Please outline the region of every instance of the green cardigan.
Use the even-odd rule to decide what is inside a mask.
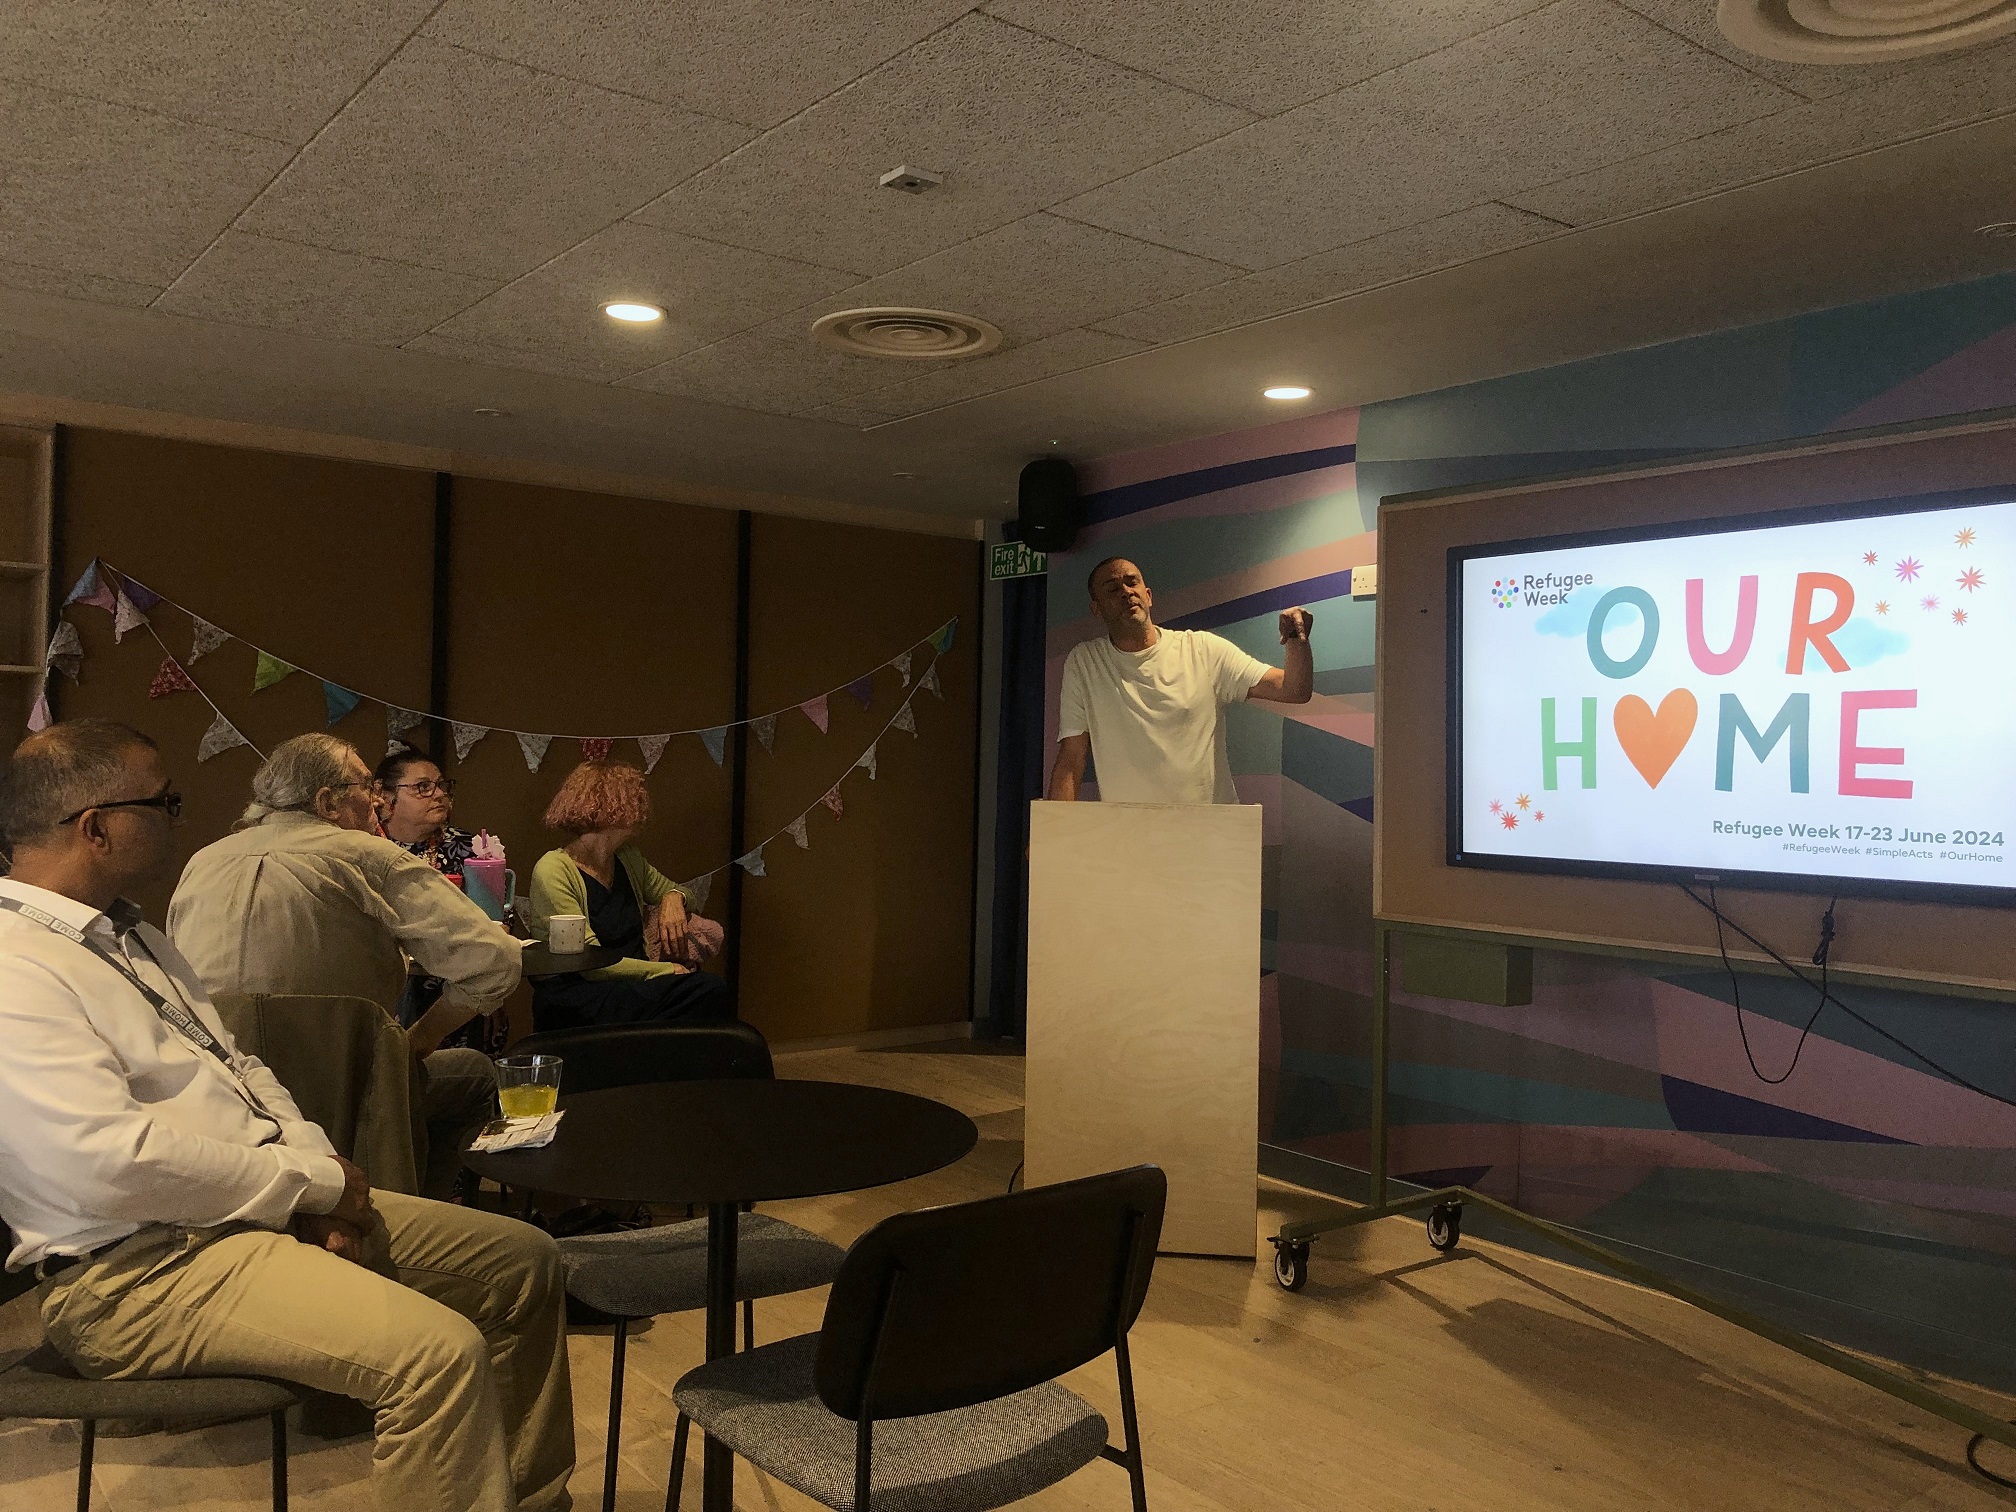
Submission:
[[[589,916],[585,876],[564,849],[555,849],[542,856],[531,872],[527,929],[542,943],[548,939],[548,921],[553,914],[572,913]],[[693,900],[689,891],[657,871],[634,844],[625,844],[614,857],[628,875],[641,912],[656,906],[668,893],[679,892],[691,907]],[[609,967],[583,974],[589,980],[654,977],[683,970],[675,964],[626,957]],[[591,924],[586,932],[589,944],[599,944]]]

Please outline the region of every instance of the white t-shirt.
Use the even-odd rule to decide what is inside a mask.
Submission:
[[[1105,636],[1071,648],[1061,682],[1059,739],[1089,733],[1100,798],[1116,802],[1198,804],[1238,802],[1227,756],[1222,707],[1242,700],[1271,668],[1211,632],[1162,629],[1154,645],[1140,653],[1121,651]]]

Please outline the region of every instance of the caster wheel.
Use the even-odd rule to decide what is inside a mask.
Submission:
[[[1454,1248],[1460,1240],[1461,1232],[1462,1204],[1452,1202],[1443,1204],[1432,1209],[1426,1221],[1427,1235],[1431,1247],[1437,1251],[1446,1253]]]
[[[1274,1271],[1277,1282],[1285,1291],[1296,1292],[1305,1287],[1308,1277],[1309,1244],[1304,1243],[1277,1243],[1274,1258]]]

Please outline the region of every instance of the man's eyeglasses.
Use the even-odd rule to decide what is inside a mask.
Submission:
[[[457,780],[445,777],[437,780],[424,780],[414,783],[396,783],[392,785],[394,790],[409,792],[422,799],[435,796],[452,797],[457,787]]]
[[[71,824],[93,810],[117,808],[156,808],[162,810],[171,821],[180,819],[183,801],[182,795],[173,791],[150,798],[113,801],[89,805],[63,818],[59,823],[63,825]]]

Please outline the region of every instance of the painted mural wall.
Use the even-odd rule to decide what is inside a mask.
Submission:
[[[1299,602],[1315,611],[1316,697],[1304,709],[1232,708],[1228,736],[1241,798],[1266,810],[1261,1131],[1270,1144],[1354,1168],[1368,1163],[1374,603],[1349,597],[1349,567],[1375,560],[1378,499],[1419,489],[1564,471],[2016,405],[2016,279],[2004,276],[1109,459],[1084,469],[1092,526],[1050,564],[1046,748],[1054,742],[1057,681],[1070,646],[1098,632],[1081,585],[1093,562],[1123,554],[1141,566],[1163,626],[1211,629],[1278,665],[1277,611]],[[1813,1021],[1814,994],[1796,984],[1744,983],[1745,1052],[1727,979],[1542,952],[1532,1006],[1508,1010],[1402,995],[1394,1006],[1394,1172],[1427,1185],[1458,1181],[1601,1236],[1710,1289],[1847,1344],[2008,1389],[2016,1377],[2016,1108],[1940,1078],[1914,1051],[2016,1100],[2016,1008],[1916,993],[1842,992],[1882,1034],[1830,1008]],[[1813,942],[1780,942],[1797,959]]]

